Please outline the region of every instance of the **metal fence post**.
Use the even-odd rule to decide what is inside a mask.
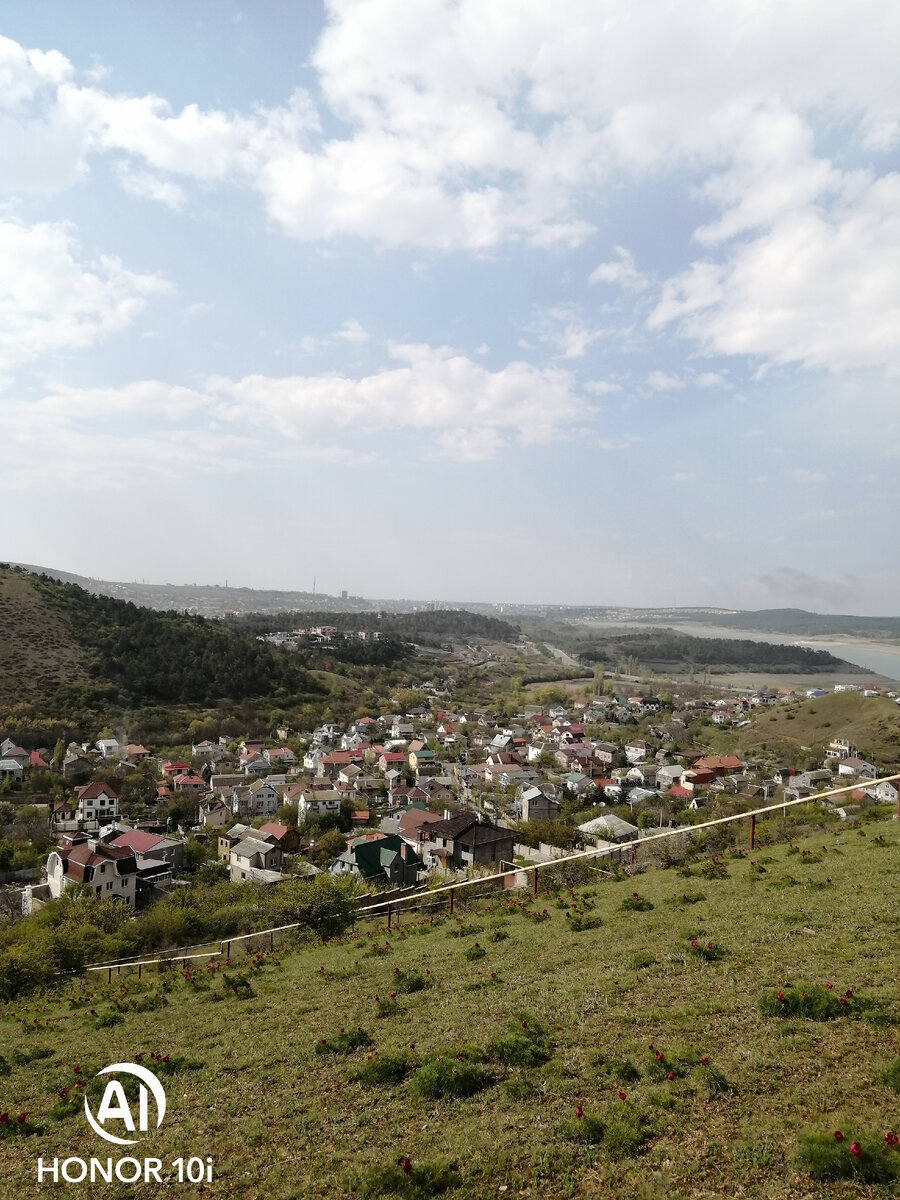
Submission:
[[[632,866],[635,862],[635,844],[633,841],[630,843],[629,856],[629,862]]]
[[[387,908],[387,927],[390,932],[391,926],[391,905],[388,901]]]
[[[452,915],[454,910],[454,889],[452,886],[449,891],[449,914]]]
[[[753,851],[755,847],[755,838],[756,818],[753,814],[750,819],[750,832],[749,847],[750,851]]]

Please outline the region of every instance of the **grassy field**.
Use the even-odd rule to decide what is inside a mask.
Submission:
[[[2,1197],[83,1196],[88,1185],[36,1185],[36,1158],[116,1154],[88,1128],[73,1086],[107,1064],[141,1055],[163,1075],[170,1107],[162,1129],[125,1154],[214,1157],[217,1180],[208,1186],[103,1185],[102,1195],[270,1198],[385,1195],[467,1197],[842,1197],[894,1195],[897,1184],[863,1182],[874,1173],[900,1172],[900,1152],[883,1141],[900,1126],[900,979],[898,969],[900,839],[896,822],[883,821],[693,865],[691,876],[674,867],[539,896],[533,903],[498,895],[450,918],[412,914],[399,931],[363,922],[351,938],[322,947],[299,947],[183,976],[80,985],[0,1010],[0,1108],[11,1115],[0,1131]],[[805,1150],[814,1170],[849,1172],[847,1180],[821,1181],[794,1163],[805,1134],[822,1136]]]

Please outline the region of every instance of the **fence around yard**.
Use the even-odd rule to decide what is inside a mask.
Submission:
[[[387,899],[369,895],[358,897],[358,917],[386,919],[387,929],[406,912],[440,909],[453,913],[457,899],[470,902],[505,889],[528,887],[537,895],[539,872],[575,863],[589,865],[599,859],[612,859],[619,864],[635,865],[639,851],[653,843],[663,843],[674,838],[687,839],[698,832],[742,821],[749,821],[749,850],[754,850],[757,818],[784,812],[789,808],[816,803],[860,790],[858,783],[804,797],[775,803],[749,811],[716,818],[693,825],[647,833],[635,841],[589,849],[525,867],[509,864],[492,874],[437,887],[399,889]],[[274,948],[285,936],[302,928],[299,922],[204,944],[167,951],[153,958],[130,957],[86,966],[85,972],[106,972],[110,981],[113,974],[136,970],[140,979],[144,968],[187,964],[194,960],[232,958],[233,948]],[[900,780],[899,773],[870,781],[869,787]]]

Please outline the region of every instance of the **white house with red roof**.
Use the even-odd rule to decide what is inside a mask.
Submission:
[[[153,862],[160,862],[169,865],[175,873],[181,870],[183,858],[183,842],[177,839],[173,839],[141,830],[126,827],[109,835],[105,844],[128,849],[134,854],[141,870]]]
[[[76,883],[84,884],[98,897],[110,897],[134,907],[138,867],[134,850],[104,843],[84,835],[76,835],[70,842],[50,852],[46,866],[48,888],[53,899],[58,899],[66,887]]]
[[[76,817],[82,829],[89,831],[98,831],[100,826],[119,820],[119,799],[117,791],[109,783],[91,782],[76,789],[77,804]]]

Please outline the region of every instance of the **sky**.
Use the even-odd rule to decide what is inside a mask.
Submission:
[[[329,0],[198,0],[125,6],[113,0],[0,3],[0,557],[110,579],[312,589],[380,597],[572,604],[783,606],[874,614],[900,613],[900,6],[890,0],[692,0]]]

